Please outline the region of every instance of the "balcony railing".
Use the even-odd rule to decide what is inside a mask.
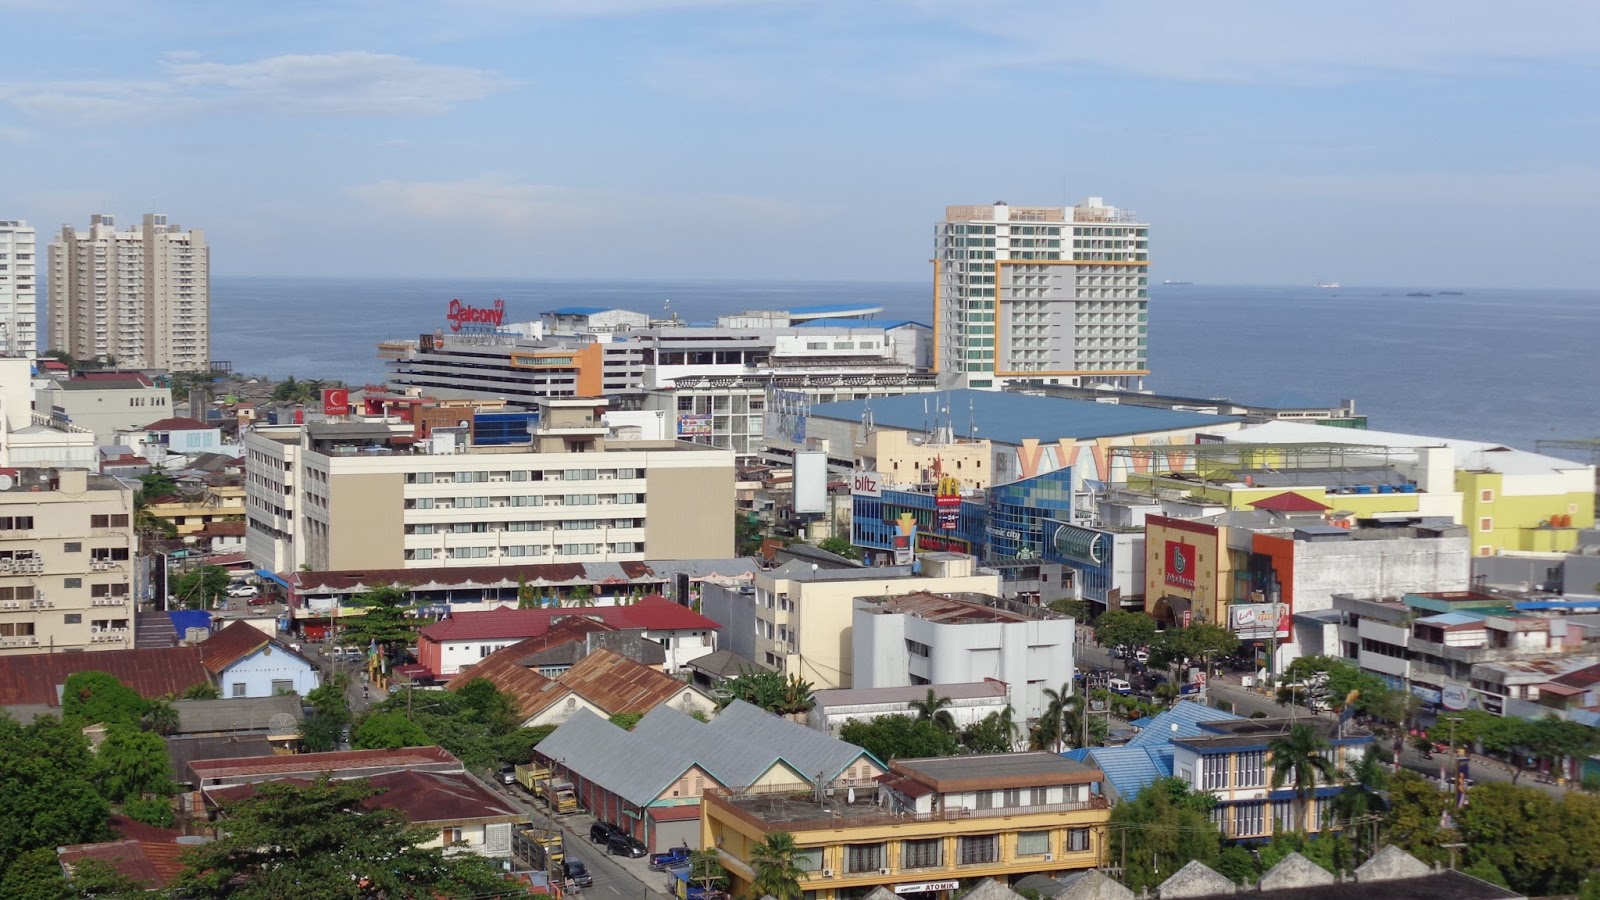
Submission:
[[[1109,809],[1109,802],[1103,795],[1095,795],[1083,801],[983,809],[947,809],[926,813],[912,812],[872,811],[872,789],[857,787],[857,804],[846,806],[837,795],[833,802],[844,809],[839,815],[829,815],[826,808],[818,808],[818,814],[811,818],[796,818],[787,809],[781,823],[789,830],[832,829],[844,826],[855,827],[887,826],[912,822],[955,822],[1027,815]],[[702,797],[718,802],[750,819],[761,820],[760,801],[773,795],[759,791],[733,792],[717,788],[706,788]],[[752,801],[749,809],[739,803],[742,798]]]

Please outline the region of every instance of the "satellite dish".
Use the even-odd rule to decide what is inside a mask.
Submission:
[[[276,713],[269,719],[268,728],[268,733],[274,735],[293,734],[299,732],[299,723],[293,715],[286,713]]]
[[[9,490],[16,484],[12,476],[0,474],[0,490]]]

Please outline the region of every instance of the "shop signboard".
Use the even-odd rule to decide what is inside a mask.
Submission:
[[[1442,686],[1441,695],[1441,704],[1445,709],[1453,711],[1464,710],[1468,708],[1469,694],[1467,687],[1457,682],[1447,682]]]
[[[1195,590],[1196,549],[1194,545],[1183,542],[1168,540],[1165,545],[1164,564],[1164,580],[1167,585],[1188,590]]]
[[[1236,604],[1229,606],[1229,626],[1240,640],[1267,640],[1274,637],[1287,638],[1288,633],[1284,623],[1288,616],[1288,608],[1286,604]]]
[[[869,471],[854,471],[851,476],[851,495],[876,498],[881,497],[882,491],[882,482],[881,477],[878,473]]]
[[[713,419],[712,415],[696,414],[679,414],[677,422],[677,436],[682,437],[710,437],[713,432]]]

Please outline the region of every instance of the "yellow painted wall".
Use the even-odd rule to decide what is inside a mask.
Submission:
[[[1557,493],[1516,494],[1516,480],[1508,482],[1506,476],[1493,472],[1458,471],[1456,481],[1463,503],[1462,523],[1467,527],[1475,555],[1489,555],[1501,551],[1567,552],[1576,546],[1578,531],[1595,526],[1595,495],[1591,489]],[[1541,527],[1555,516],[1572,516],[1570,527]]]
[[[1228,535],[1226,526],[1217,527],[1217,538],[1174,527],[1159,525],[1147,519],[1146,534],[1145,594],[1146,612],[1153,612],[1158,601],[1167,596],[1187,598],[1196,614],[1206,610],[1214,623],[1226,623],[1226,608],[1232,593],[1234,562],[1227,548]],[[1167,541],[1186,542],[1196,548],[1197,555],[1193,590],[1168,584],[1165,579],[1165,554]]]
[[[910,441],[910,432],[886,429],[871,432],[859,455],[876,460],[876,470],[888,484],[920,483],[924,472],[931,471],[935,458],[939,460],[941,473],[957,478],[963,488],[986,489],[990,486],[992,447],[988,440],[941,445],[917,444]]]

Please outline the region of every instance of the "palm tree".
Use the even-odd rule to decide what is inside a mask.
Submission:
[[[911,702],[910,707],[919,721],[929,721],[942,730],[949,732],[955,731],[956,727],[952,714],[947,709],[953,702],[947,697],[938,697],[931,687],[924,700]]]
[[[1017,725],[1015,721],[1015,713],[1013,708],[1008,702],[999,713],[994,714],[997,718],[997,723],[1003,728],[1006,739],[1008,751],[1016,749],[1016,743]]]
[[[179,728],[179,714],[172,704],[163,698],[152,702],[141,718],[141,724],[144,729],[163,736],[171,735]]]
[[[1043,688],[1042,693],[1047,702],[1039,723],[1036,741],[1042,747],[1046,742],[1043,738],[1053,743],[1055,752],[1061,752],[1069,738],[1081,730],[1082,698],[1079,692],[1074,692],[1072,682],[1064,682],[1059,689]]]
[[[1335,773],[1334,764],[1323,754],[1330,747],[1309,724],[1297,723],[1292,725],[1288,733],[1271,741],[1266,758],[1272,772],[1271,783],[1273,789],[1281,788],[1286,782],[1293,782],[1295,791],[1302,804],[1303,832],[1310,834],[1316,778],[1320,776],[1325,780],[1331,780]]]
[[[1347,764],[1341,775],[1344,785],[1334,800],[1335,811],[1342,821],[1347,824],[1370,814],[1388,812],[1389,804],[1386,794],[1388,788],[1390,772],[1389,763],[1374,746],[1361,755],[1355,762]],[[1356,834],[1357,851],[1361,851],[1361,831]],[[1375,843],[1367,848],[1369,853],[1375,847]]]
[[[779,831],[770,834],[751,848],[751,864],[755,877],[751,886],[751,893],[756,896],[770,896],[778,900],[802,900],[803,894],[800,882],[807,875],[796,863],[795,857],[799,850],[791,833]]]

